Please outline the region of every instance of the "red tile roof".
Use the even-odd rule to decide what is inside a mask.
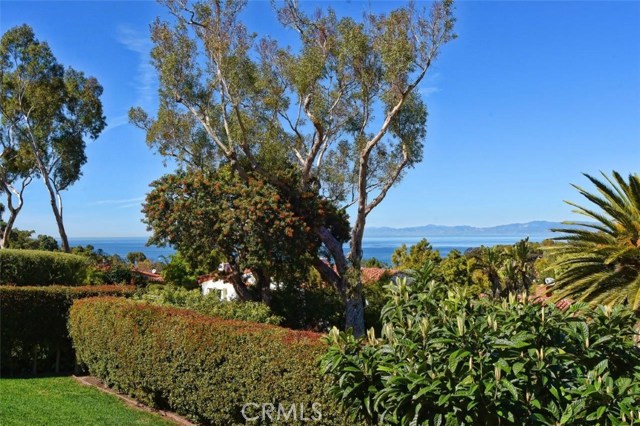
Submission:
[[[361,270],[362,284],[371,284],[377,282],[386,274],[389,278],[399,273],[400,271],[393,269],[388,269],[373,267],[362,267]]]
[[[163,283],[164,281],[163,277],[159,274],[147,271],[138,270],[136,269],[132,269],[132,273],[133,273],[137,274],[143,277],[149,281]]]
[[[553,287],[545,285],[538,285],[535,290],[533,295],[530,296],[530,300],[535,303],[549,303],[549,299],[551,299],[551,295],[553,290]],[[571,299],[563,298],[555,303],[555,306],[562,311],[566,310],[574,303]]]

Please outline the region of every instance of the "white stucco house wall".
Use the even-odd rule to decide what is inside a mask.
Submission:
[[[228,301],[239,298],[232,283],[229,282],[224,276],[231,273],[231,269],[228,263],[222,263],[218,268],[218,273],[206,275],[199,277],[198,280],[203,295],[207,295],[213,292],[218,293],[221,301]],[[247,285],[251,286],[256,284],[256,280],[251,271],[247,269],[242,276],[242,281]],[[277,283],[271,282],[269,287],[273,290],[279,288]]]
[[[224,275],[231,273],[231,266],[227,263],[221,263],[218,268],[218,274],[211,274],[199,277],[198,281],[200,285],[202,293],[205,296],[211,293],[218,293],[221,301],[229,301],[237,298],[238,296],[232,284],[225,279]]]
[[[220,300],[229,301],[237,298],[237,294],[232,284],[222,279],[218,278],[211,278],[211,279],[204,281],[200,284],[203,295],[207,295],[213,292],[217,292],[220,296]]]

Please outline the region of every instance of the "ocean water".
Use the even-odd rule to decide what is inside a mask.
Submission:
[[[92,245],[95,250],[100,250],[109,255],[118,255],[124,258],[130,252],[142,252],[150,259],[156,261],[161,261],[164,257],[168,261],[169,256],[175,253],[174,249],[170,247],[146,246],[148,239],[145,237],[87,237],[85,238],[69,238],[69,242],[71,246],[80,246]]]
[[[484,245],[488,247],[498,245],[504,245],[513,244],[522,239],[523,235],[508,235],[490,236],[485,235],[481,236],[441,236],[427,237],[429,242],[436,251],[437,249],[443,258],[451,251],[455,249],[463,253],[468,249]],[[426,237],[404,237],[374,237],[364,238],[363,243],[364,258],[370,258],[374,257],[386,263],[391,264],[391,256],[394,251],[403,244],[406,244],[408,248]],[[531,235],[530,242],[539,242],[547,238],[552,238],[551,234]]]
[[[100,249],[111,255],[115,254],[124,257],[130,252],[138,251],[143,253],[150,259],[158,261],[175,253],[175,249],[168,247],[146,246],[147,237],[128,237],[108,238],[102,237],[100,238],[70,238],[70,246],[91,244],[96,249]],[[522,239],[522,235],[508,235],[490,236],[485,235],[481,236],[440,236],[427,238],[435,250],[439,250],[441,256],[445,256],[451,251],[456,249],[462,252],[472,247],[512,244]],[[409,247],[422,239],[424,237],[365,237],[363,241],[363,250],[365,259],[374,257],[386,263],[391,264],[391,256],[395,249],[405,244]],[[549,234],[531,235],[530,241],[540,241],[551,236]],[[348,251],[347,246],[344,251]]]

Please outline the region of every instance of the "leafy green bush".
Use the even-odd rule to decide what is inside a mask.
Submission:
[[[59,370],[69,370],[73,368],[74,356],[67,331],[67,322],[68,312],[74,299],[100,295],[127,296],[135,292],[132,286],[98,286],[76,287],[51,286],[45,287],[26,287],[0,286],[0,366],[3,373],[20,374],[27,371],[36,372]]]
[[[243,425],[247,423],[242,414],[244,404],[256,404],[244,413],[257,416],[255,409],[267,403],[288,410],[295,403],[298,421],[288,421],[287,424],[304,424],[300,420],[300,406],[304,407],[306,418],[313,417],[312,403],[319,404],[323,419],[310,423],[320,425],[348,424],[329,397],[327,380],[319,371],[318,358],[326,349],[318,334],[290,330],[270,325],[219,319],[184,310],[158,306],[128,300],[104,297],[76,301],[71,309],[69,327],[78,358],[88,369],[90,373],[116,389],[154,407],[170,409],[206,425]],[[279,424],[274,413],[273,422],[263,421],[259,424]]]
[[[86,281],[87,284],[94,285],[117,284],[128,284],[135,280],[131,270],[131,267],[125,264],[117,263],[105,267],[103,266],[90,266],[88,270],[88,275]]]
[[[333,287],[325,286],[307,286],[302,289],[298,286],[290,285],[281,289],[274,291],[271,305],[274,312],[283,318],[282,325],[291,328],[326,332],[334,326],[342,326],[344,322],[343,315],[344,308],[342,300],[339,294]]]
[[[218,297],[213,293],[203,296],[200,290],[188,290],[182,287],[159,285],[152,285],[145,292],[136,296],[136,299],[146,301],[157,305],[184,308],[192,310],[205,315],[214,316],[226,319],[232,319],[277,325],[281,323],[282,318],[277,316],[272,313],[268,306],[262,303],[245,301],[220,301]]]
[[[0,284],[11,284],[21,286],[35,285],[40,286],[60,284],[69,285],[82,285],[87,274],[87,259],[80,256],[64,253],[33,250],[4,249],[0,251]]]
[[[192,268],[180,252],[177,252],[171,256],[169,261],[163,268],[162,275],[166,283],[190,289],[198,288],[197,277],[199,275],[197,271]]]
[[[398,425],[566,425],[581,426],[640,425],[640,352],[633,342],[635,316],[627,307],[589,309],[585,304],[575,304],[564,312],[552,305],[536,304],[512,296],[500,302],[484,299],[469,298],[459,290],[431,281],[428,273],[408,286],[405,282],[389,286],[390,298],[382,313],[383,330],[380,338],[369,332],[365,342],[355,339],[349,334],[332,331],[328,339],[332,346],[323,359],[323,370],[333,378],[333,394],[356,419],[363,419],[369,424]]]

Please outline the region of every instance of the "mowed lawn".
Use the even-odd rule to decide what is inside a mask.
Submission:
[[[111,425],[115,426],[128,425],[165,426],[176,424],[159,416],[132,408],[116,397],[78,383],[71,377],[49,377],[41,378],[0,379],[0,425],[5,426],[15,425],[34,426],[47,425],[58,426],[89,425],[94,426]]]

